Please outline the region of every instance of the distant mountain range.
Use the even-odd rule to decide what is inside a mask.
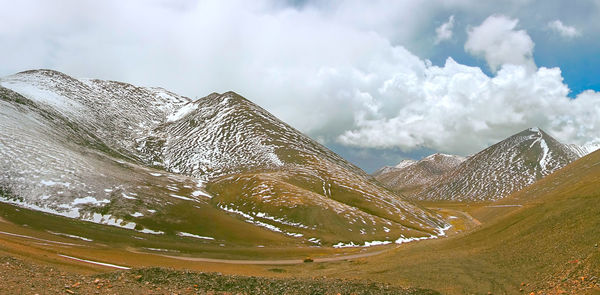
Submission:
[[[559,142],[543,131],[538,128],[530,128],[514,135],[466,159],[454,156],[436,154],[417,162],[401,162],[397,167],[384,167],[374,174],[377,179],[390,189],[397,191],[412,199],[425,200],[472,201],[492,201],[501,199],[535,182],[596,149],[593,145],[584,146],[566,145]]]
[[[0,200],[33,209],[74,218],[131,229],[150,234],[176,235],[196,238],[203,242],[228,242],[244,244],[294,244],[347,246],[391,243],[440,235],[449,226],[441,217],[400,197],[379,185],[371,176],[236,93],[212,94],[195,101],[160,88],[138,87],[125,83],[92,79],[77,79],[52,70],[34,70],[0,78]]]
[[[445,173],[453,169],[466,159],[459,156],[436,153],[425,158],[419,161],[409,160],[404,160],[397,165],[392,167],[386,166],[375,172],[373,175],[377,180],[383,183],[389,188],[397,192],[409,195],[417,193],[425,186]]]

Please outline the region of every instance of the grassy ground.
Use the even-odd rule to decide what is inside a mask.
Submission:
[[[0,231],[9,232],[51,240],[58,240],[72,243],[75,242],[84,244],[86,249],[95,249],[100,252],[108,249],[122,251],[127,249],[149,253],[186,256],[198,256],[210,258],[233,259],[250,259],[254,260],[269,259],[300,259],[308,256],[316,258],[326,256],[353,254],[358,253],[361,249],[352,248],[338,249],[323,247],[297,246],[292,245],[276,246],[267,244],[263,247],[241,245],[223,241],[215,241],[184,237],[180,237],[174,234],[157,235],[140,233],[130,230],[71,219],[17,207],[8,204],[0,203],[0,218],[5,221],[0,223]],[[49,232],[73,235],[94,240],[92,242],[86,242],[57,235]]]

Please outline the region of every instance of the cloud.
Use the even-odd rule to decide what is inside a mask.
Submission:
[[[548,28],[564,37],[565,38],[573,38],[581,35],[581,34],[575,27],[571,26],[564,25],[561,20],[555,20],[553,21],[552,21],[547,24]]]
[[[454,21],[454,15],[451,15],[448,20],[448,21],[436,28],[436,35],[435,44],[438,44],[443,41],[451,39],[453,35]]]
[[[201,97],[210,93],[234,90],[260,105],[291,125],[328,145],[341,143],[353,147],[385,148],[392,147],[412,151],[426,148],[461,154],[468,154],[527,127],[538,125],[564,142],[584,143],[598,137],[600,115],[598,93],[587,91],[574,100],[567,99],[568,87],[563,83],[560,69],[535,68],[533,64],[533,43],[526,32],[517,29],[517,21],[503,16],[494,16],[468,31],[472,51],[497,68],[497,73],[490,78],[480,68],[466,66],[449,59],[444,66],[434,66],[425,58],[426,52],[408,48],[435,47],[429,38],[420,38],[436,30],[432,25],[455,19],[444,19],[452,12],[464,22],[486,16],[498,7],[482,8],[476,17],[465,12],[473,7],[468,0],[413,1],[307,1],[292,7],[276,0],[186,1],[113,0],[99,1],[67,0],[57,2],[0,0],[0,57],[0,76],[32,68],[53,68],[74,76],[127,81],[138,85],[161,86],[190,97]],[[463,37],[454,25],[453,38]]]
[[[600,94],[592,91],[582,93],[575,99],[567,98],[569,88],[563,83],[560,69],[542,67],[533,73],[521,65],[506,65],[493,77],[489,77],[478,68],[461,65],[449,58],[443,67],[427,66],[420,73],[414,72],[412,76],[407,74],[397,75],[384,82],[378,93],[383,97],[393,97],[402,102],[394,115],[387,116],[381,112],[370,117],[357,116],[356,129],[348,131],[339,137],[340,142],[348,145],[383,148],[398,147],[409,150],[419,147],[425,147],[435,150],[461,154],[473,153],[494,143],[515,132],[534,126],[539,126],[562,141],[583,143],[594,140],[597,136],[593,130],[600,128]]]
[[[484,58],[492,71],[496,72],[500,66],[505,64],[526,65],[534,70],[533,53],[534,43],[525,30],[516,30],[518,20],[509,18],[502,15],[493,15],[485,19],[481,25],[468,29],[468,38],[464,47],[467,52],[475,56]]]

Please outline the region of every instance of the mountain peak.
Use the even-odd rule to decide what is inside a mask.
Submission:
[[[376,179],[392,190],[404,193],[414,193],[420,190],[423,185],[452,169],[457,165],[464,161],[464,157],[439,153],[427,156],[419,161],[409,160],[404,160],[394,167],[386,167],[382,168],[373,174]]]
[[[549,138],[547,137],[554,139],[549,134],[542,129],[534,126],[526,129],[518,133],[513,135],[513,136],[528,135],[534,134],[538,135],[542,137]]]
[[[50,69],[31,69],[33,70],[28,70],[16,73],[15,75],[28,75],[37,74],[51,76],[62,76],[71,77],[59,71],[58,71]]]
[[[69,83],[78,80],[68,75],[58,71],[49,69],[33,69],[35,70],[30,70],[19,72],[15,74],[0,78],[2,80],[17,80],[24,81],[28,83],[35,84],[43,83],[43,81],[64,81],[65,83]]]
[[[396,166],[395,164],[394,168],[400,168],[398,169],[404,168],[411,165],[415,164],[417,161],[409,159],[407,159],[400,161]]]
[[[420,194],[417,198],[431,200],[486,201],[500,199],[552,173],[578,158],[576,154],[567,146],[561,143],[537,127],[533,127],[522,131],[499,142],[470,157],[450,172],[446,174],[434,184]]]
[[[457,159],[464,160],[464,157],[455,155],[451,155],[443,153],[435,153],[433,154],[428,156],[422,159],[421,161],[441,161],[449,159]]]

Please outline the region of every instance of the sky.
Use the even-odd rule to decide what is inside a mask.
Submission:
[[[600,141],[600,0],[578,1],[542,0],[473,1],[468,0],[328,1],[276,1],[272,0],[194,1],[190,0],[22,1],[0,0],[0,77],[28,69],[49,68],[77,77],[117,80],[143,86],[160,86],[191,98],[201,98],[213,92],[235,91],[266,109],[284,121],[330,148],[369,173],[384,165],[393,165],[403,159],[417,159],[435,152],[469,155],[524,129],[537,126],[564,143],[586,144]]]

